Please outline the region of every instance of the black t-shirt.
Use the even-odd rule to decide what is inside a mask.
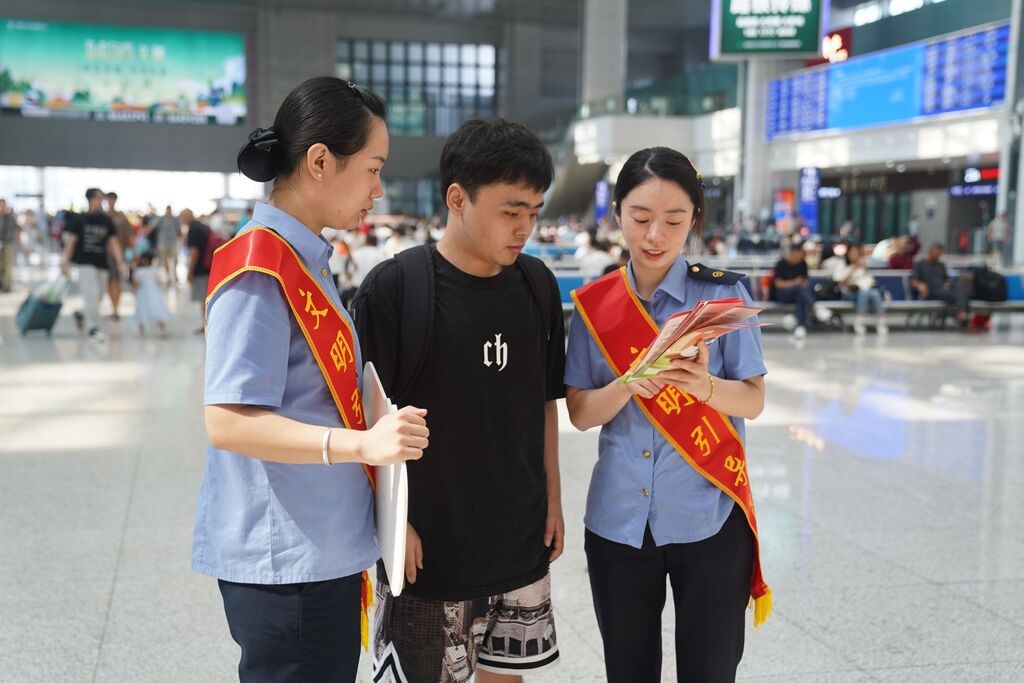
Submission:
[[[552,314],[550,329],[545,331],[540,309],[522,270],[516,265],[491,278],[478,278],[460,271],[432,248],[436,302],[432,340],[401,340],[430,345],[420,376],[405,396],[397,397],[399,404],[426,408],[431,441],[421,460],[409,463],[409,520],[423,541],[424,561],[415,583],[405,589],[410,594],[441,600],[464,600],[498,594],[533,583],[547,573],[550,550],[542,544],[548,507],[544,464],[545,402],[564,397],[564,325],[556,281],[549,273]],[[374,362],[386,390],[393,391],[399,354],[403,276],[400,263],[392,258],[369,272],[352,304],[364,360]]]
[[[798,264],[794,265],[784,258],[782,258],[776,264],[774,268],[774,273],[771,285],[772,294],[777,291],[776,282],[779,280],[791,280],[799,278],[809,278],[809,273],[806,261],[802,259]]]
[[[209,275],[210,271],[203,263],[203,258],[206,250],[210,228],[204,224],[198,221],[194,221],[188,228],[187,239],[187,245],[188,249],[195,248],[199,250],[199,258],[193,272],[194,276],[202,276]]]
[[[75,217],[68,231],[77,237],[75,248],[72,258],[72,262],[79,265],[90,265],[104,270],[108,270],[108,258],[109,238],[117,236],[116,228],[108,215],[101,212],[94,212],[80,215]]]

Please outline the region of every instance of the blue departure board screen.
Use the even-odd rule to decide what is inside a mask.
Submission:
[[[1002,25],[942,40],[899,47],[853,58],[848,61],[772,80],[768,83],[766,103],[766,133],[768,140],[798,133],[899,123],[920,117],[987,107],[1000,103],[1005,97],[1009,25]]]

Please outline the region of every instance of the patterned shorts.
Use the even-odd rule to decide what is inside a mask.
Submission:
[[[395,599],[385,581],[377,581],[375,609],[373,681],[378,683],[459,683],[469,680],[476,668],[501,674],[522,675],[537,672],[555,664],[559,659],[548,574],[533,584],[499,595],[464,601],[440,601],[404,595]]]

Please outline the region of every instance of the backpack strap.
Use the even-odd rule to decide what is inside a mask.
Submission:
[[[413,387],[421,372],[431,343],[435,305],[434,271],[430,245],[421,245],[399,252],[395,257],[401,265],[403,288],[401,318],[399,332],[398,370],[396,374],[396,390],[392,398],[397,402]]]
[[[522,253],[517,259],[517,264],[523,272],[536,302],[541,312],[543,325],[547,340],[550,340],[553,316],[553,308],[552,291],[550,283],[551,274],[544,262],[538,258]]]

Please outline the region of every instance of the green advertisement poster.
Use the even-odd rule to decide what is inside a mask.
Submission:
[[[810,57],[820,54],[823,28],[826,24],[830,0],[713,0],[710,43],[711,59],[726,61],[757,57]]]
[[[0,109],[4,114],[36,117],[114,121],[236,125],[243,123],[246,115],[245,37],[241,34],[134,27],[42,22],[0,19]]]

